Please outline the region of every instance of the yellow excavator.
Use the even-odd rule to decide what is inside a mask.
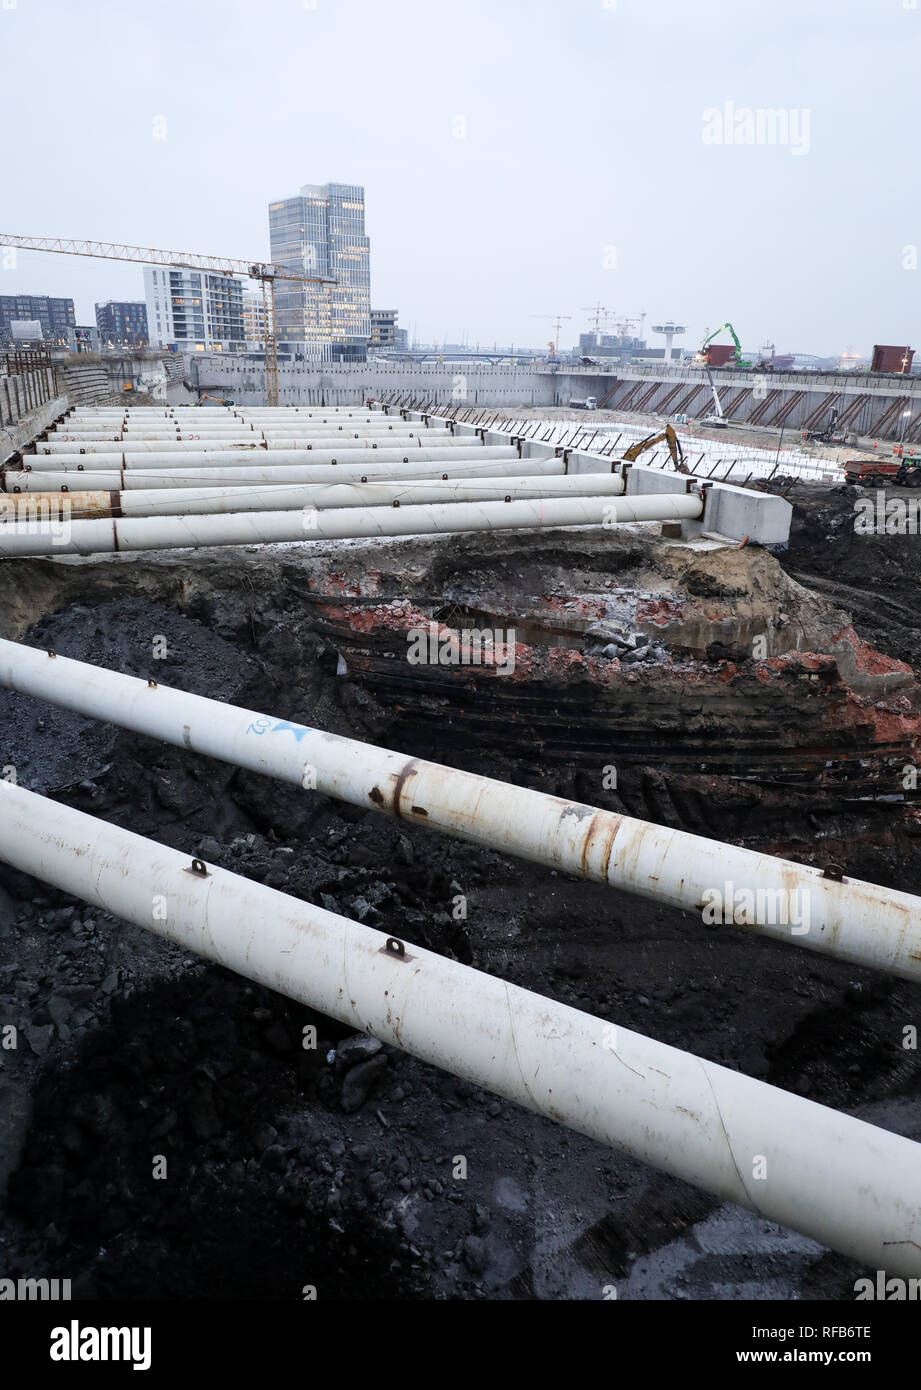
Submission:
[[[658,434],[649,436],[630,447],[622,456],[623,461],[634,462],[646,451],[665,441],[668,447],[673,464],[677,472],[689,474],[691,470],[686,465],[684,452],[680,441],[674,428],[671,424],[666,424],[664,431]]]

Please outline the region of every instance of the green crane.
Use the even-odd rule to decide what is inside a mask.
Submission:
[[[707,338],[703,344],[701,350],[702,353],[711,341],[720,333],[725,330],[729,330],[735,346],[735,354],[736,366],[741,369],[751,369],[752,363],[742,358],[740,342],[731,323],[725,323]]]

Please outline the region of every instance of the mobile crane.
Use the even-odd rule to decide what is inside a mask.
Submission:
[[[700,351],[706,361],[705,351],[710,342],[724,330],[728,330],[733,340],[734,348],[735,366],[741,369],[750,370],[753,364],[742,357],[740,342],[731,323],[726,322],[706,339],[702,345]]]

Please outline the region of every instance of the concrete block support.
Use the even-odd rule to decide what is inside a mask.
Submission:
[[[793,512],[792,505],[784,498],[727,484],[715,484],[705,489],[705,508],[702,520],[682,523],[682,534],[689,537],[702,532],[712,533],[741,541],[746,539],[764,546],[784,545],[788,543]]]
[[[691,490],[691,483],[696,484],[696,489],[700,486],[699,481],[682,474],[655,469],[636,464],[626,465],[626,492],[628,496],[645,494],[686,493]]]

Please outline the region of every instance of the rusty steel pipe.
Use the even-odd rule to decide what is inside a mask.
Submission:
[[[418,825],[699,914],[708,896],[728,883],[770,894],[804,893],[809,906],[808,932],[798,932],[788,923],[757,920],[757,913],[733,913],[731,924],[840,959],[915,981],[921,980],[921,898],[844,876],[840,881],[807,866],[484,777],[166,687],[150,688],[146,681],[0,639],[0,685],[57,705],[231,764],[302,786],[309,768],[312,786],[326,795]]]
[[[0,780],[0,860],[32,876],[442,1069],[812,1239],[875,1269],[907,1277],[921,1275],[921,1147],[917,1143],[395,938]]]

